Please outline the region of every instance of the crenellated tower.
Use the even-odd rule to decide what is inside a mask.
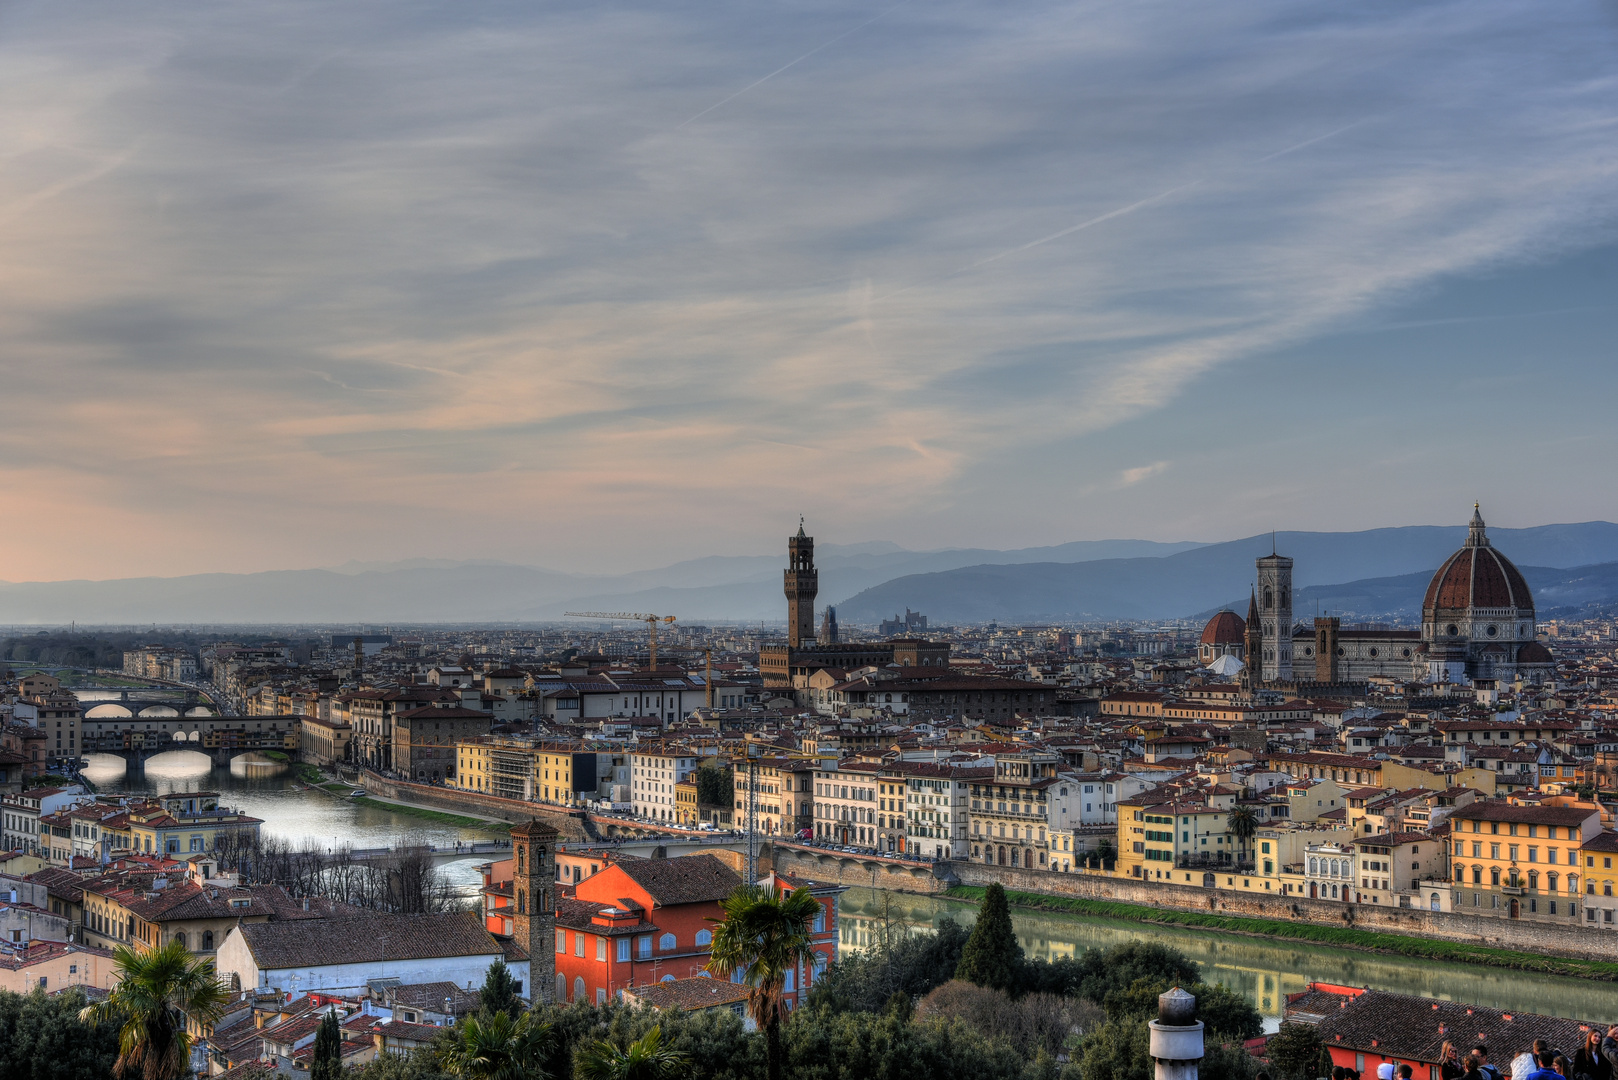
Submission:
[[[813,538],[806,535],[801,517],[797,535],[789,538],[789,566],[784,572],[784,589],[788,602],[788,642],[790,647],[797,648],[813,645],[816,640],[814,617],[814,602],[818,592],[818,583],[813,554]]]

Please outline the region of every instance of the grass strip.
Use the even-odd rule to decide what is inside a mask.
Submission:
[[[293,768],[294,775],[301,781],[311,785],[320,784],[325,778],[323,773],[315,766],[305,763],[298,763]]]
[[[385,801],[369,797],[360,797],[350,801],[357,804],[391,812],[412,816],[442,824],[460,827],[484,829],[490,831],[507,831],[511,828],[509,824],[490,821]]]
[[[323,789],[338,794],[344,794],[353,789],[352,786],[346,783],[340,782],[332,782],[317,785]]]
[[[1035,893],[1007,890],[1007,900],[1012,907],[1110,918],[1129,921],[1202,928],[1290,940],[1302,940],[1332,946],[1396,954],[1412,957],[1514,969],[1618,982],[1618,962],[1546,956],[1525,952],[1346,927],[1321,926],[1311,923],[1166,910],[1127,903],[1052,896]],[[947,897],[972,902],[981,901],[984,888],[958,885],[946,891]]]
[[[291,761],[290,756],[283,751],[273,750],[261,750],[263,756],[277,762],[286,763]]]

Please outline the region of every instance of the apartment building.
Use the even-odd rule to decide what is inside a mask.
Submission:
[[[877,850],[878,783],[884,769],[880,763],[852,759],[814,770],[813,826],[815,840],[870,850]]]
[[[1597,910],[1613,908],[1613,902],[1599,903],[1598,885],[1610,896],[1611,882],[1600,883],[1611,857],[1596,842],[1604,833],[1598,807],[1517,805],[1493,801],[1477,801],[1450,814],[1450,873],[1457,911],[1562,922],[1578,919],[1581,902],[1593,902]],[[1598,881],[1581,882],[1581,870],[1596,874]],[[1586,922],[1598,922],[1586,912]]]
[[[652,744],[638,747],[629,755],[632,807],[636,816],[672,822],[678,820],[678,802],[675,787],[696,771],[699,759],[691,747]]]

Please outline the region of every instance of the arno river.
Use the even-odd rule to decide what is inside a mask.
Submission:
[[[1618,984],[1553,977],[1491,968],[1426,961],[1170,927],[1149,926],[1085,917],[1013,910],[1013,921],[1024,949],[1031,956],[1049,958],[1133,940],[1153,940],[1181,949],[1204,966],[1205,976],[1248,996],[1275,1027],[1287,994],[1302,990],[1308,981],[1331,982],[1607,1023],[1618,1021]],[[486,840],[497,834],[440,825],[343,800],[299,784],[285,766],[236,763],[229,769],[215,769],[203,755],[177,752],[150,759],[143,773],[124,774],[121,760],[95,757],[85,774],[101,791],[162,792],[181,790],[216,790],[224,803],[265,820],[264,833],[326,846],[346,842],[358,848],[383,847],[408,837],[443,847],[459,841]],[[868,944],[873,926],[884,918],[926,928],[948,915],[969,926],[976,916],[974,906],[935,898],[853,888],[842,897],[840,912],[841,948],[859,950]],[[462,887],[474,884],[482,857],[442,863],[445,875]]]

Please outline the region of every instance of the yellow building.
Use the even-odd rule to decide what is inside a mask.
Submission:
[[[681,825],[694,826],[699,822],[698,797],[699,790],[695,779],[688,779],[675,784],[676,812],[676,822]]]
[[[597,787],[596,754],[569,744],[545,743],[521,736],[488,735],[465,738],[458,742],[455,785],[466,790],[526,801],[563,806],[581,806],[586,798],[593,798]]]
[[[244,833],[258,834],[262,820],[219,805],[217,792],[192,792],[160,796],[156,802],[130,809],[127,818],[127,839],[125,843],[129,850],[143,854],[178,856],[194,855],[215,850],[222,835]]]
[[[1613,909],[1614,901],[1601,902],[1597,898],[1611,897],[1611,846],[1603,833],[1600,810],[1591,808],[1511,805],[1503,802],[1480,801],[1456,810],[1451,816],[1450,862],[1456,911],[1567,923],[1579,918],[1579,903],[1592,910]],[[1581,882],[1581,870],[1589,877]]]
[[[1145,880],[1176,881],[1204,885],[1203,874],[1228,870],[1235,874],[1238,851],[1235,838],[1228,830],[1229,812],[1198,803],[1122,803],[1118,807],[1117,875]]]
[[[0,956],[0,989],[24,995],[38,988],[52,994],[75,986],[109,989],[117,983],[117,969],[112,962],[114,954],[109,950],[81,944],[50,941],[36,941],[25,949]]]

